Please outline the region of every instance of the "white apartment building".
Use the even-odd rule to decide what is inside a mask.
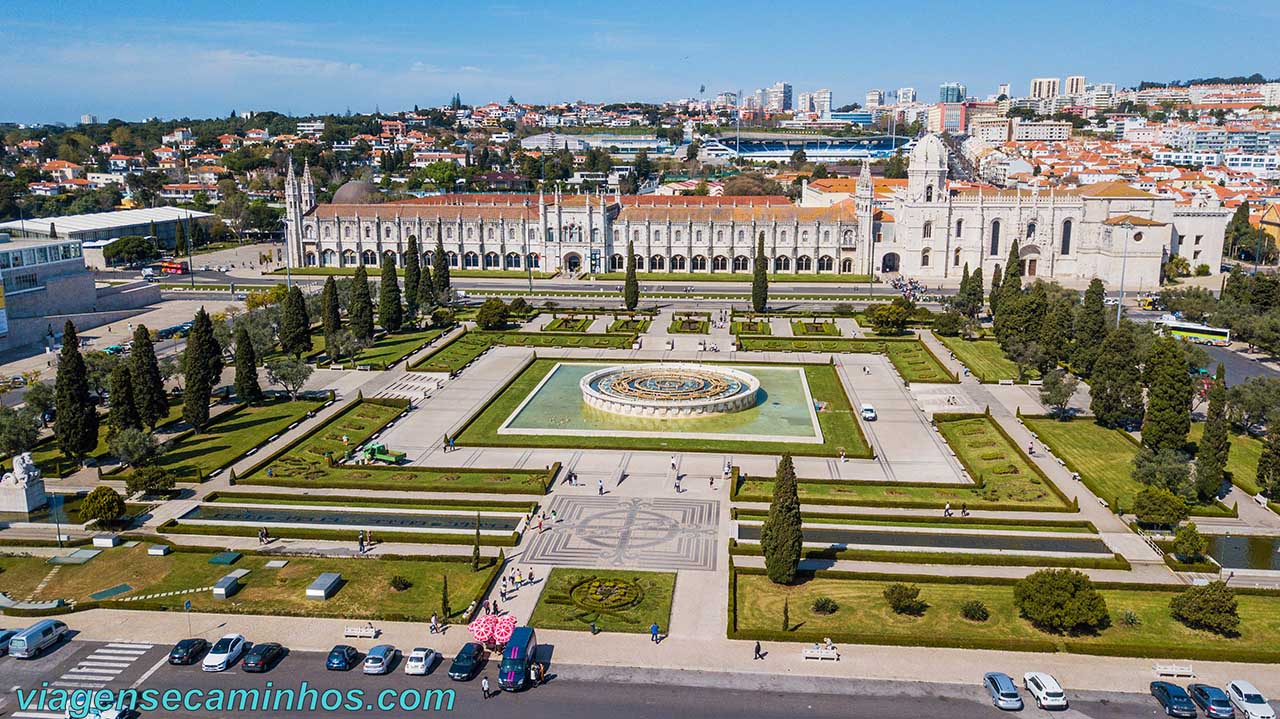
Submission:
[[[911,87],[903,87],[897,89],[897,102],[907,104],[917,102],[917,94],[915,88]]]
[[[876,89],[872,89],[866,93],[863,106],[869,109],[879,107],[884,104],[884,94],[882,90]]]
[[[814,111],[813,109],[812,96],[810,93],[801,93],[797,96],[793,109],[798,113],[810,113]]]
[[[1073,96],[1084,95],[1086,86],[1086,80],[1085,76],[1079,75],[1074,76],[1068,76],[1065,80],[1065,94]]]
[[[1072,129],[1071,123],[1066,121],[1025,121],[1015,118],[1012,123],[1012,141],[1028,141],[1057,142],[1069,140]]]
[[[774,112],[783,112],[793,109],[792,90],[792,86],[787,83],[779,81],[766,90],[765,109]]]
[[[1051,99],[1058,96],[1059,92],[1059,78],[1036,78],[1031,81],[1030,90],[1030,97],[1037,99]]]
[[[811,94],[811,100],[813,108],[812,111],[820,114],[824,116],[829,115],[832,110],[832,95],[830,89],[822,88],[815,91]]]

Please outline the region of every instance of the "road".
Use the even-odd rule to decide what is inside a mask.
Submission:
[[[327,672],[323,653],[291,652],[266,674],[250,675],[237,668],[221,673],[204,673],[196,666],[175,667],[165,664],[167,647],[142,644],[68,641],[32,662],[0,657],[0,675],[5,678],[0,696],[0,716],[22,719],[50,719],[61,714],[48,708],[19,707],[16,689],[30,690],[48,681],[52,689],[200,690],[202,699],[211,689],[297,690],[304,682],[320,696],[332,689],[342,693],[342,704],[354,689],[362,692],[351,702],[360,708],[332,712],[338,715],[356,717],[399,717],[425,711],[403,707],[377,708],[378,699],[414,704],[423,697],[436,701],[428,689],[453,690],[453,714],[464,718],[516,713],[525,719],[614,716],[642,719],[678,716],[732,719],[744,717],[947,717],[951,719],[979,719],[1003,715],[988,704],[979,686],[875,682],[684,671],[668,676],[624,676],[632,670],[552,666],[550,680],[542,686],[516,694],[501,693],[483,700],[479,680],[463,683],[450,681],[439,665],[426,677],[407,677],[398,662],[388,676],[365,676],[357,672]],[[1078,718],[1133,719],[1156,716],[1155,704],[1144,695],[1073,696],[1073,709],[1053,716]],[[307,707],[288,709],[282,694],[279,708],[269,711],[214,709],[163,711],[165,717],[237,718],[242,717],[310,717],[318,714]],[[496,667],[491,663],[483,671],[496,690]],[[1050,715],[1032,708],[1019,716],[1043,718]],[[143,717],[162,715],[156,712],[141,712]],[[440,702],[449,702],[449,694],[441,694]]]

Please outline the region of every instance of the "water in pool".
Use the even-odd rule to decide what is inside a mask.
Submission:
[[[1209,547],[1208,554],[1224,567],[1229,569],[1280,570],[1280,537],[1269,536],[1219,535],[1208,535]]]
[[[263,506],[241,507],[202,505],[184,515],[181,519],[196,521],[229,521],[259,524],[299,524],[345,526],[366,526],[415,529],[442,529],[474,532],[476,521],[474,516],[384,512],[351,512]],[[498,517],[481,515],[480,530],[514,531],[518,524],[517,517]]]

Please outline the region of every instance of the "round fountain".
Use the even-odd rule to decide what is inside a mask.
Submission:
[[[583,400],[589,406],[609,413],[638,417],[690,418],[741,411],[755,406],[760,388],[760,381],[748,372],[721,366],[685,363],[655,363],[647,364],[610,366],[588,373],[579,382]]]

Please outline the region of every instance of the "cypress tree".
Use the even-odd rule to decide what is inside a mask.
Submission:
[[[761,529],[761,546],[765,559],[767,576],[776,584],[788,584],[793,581],[797,571],[802,549],[801,515],[794,464],[790,454],[783,454],[779,461],[776,473],[774,491],[769,513]]]
[[[760,313],[765,311],[768,301],[768,280],[767,267],[768,261],[765,255],[764,246],[765,234],[761,231],[758,238],[752,284],[752,306],[754,312]]]
[[[1020,261],[1020,252],[1018,240],[1014,239],[1011,243],[1007,262],[1004,268],[1004,274],[1001,280],[1001,288],[1002,298],[1022,292],[1022,271]]]
[[[136,398],[129,368],[123,364],[119,364],[112,371],[109,378],[110,398],[110,406],[107,419],[108,423],[108,438],[113,437],[121,431],[128,429],[142,429],[143,424],[137,410]]]
[[[969,288],[970,282],[970,273],[967,261],[963,267],[962,275],[957,292],[955,296],[955,309],[966,316],[970,315],[968,303],[971,293]]]
[[[394,262],[390,256],[384,256],[381,270],[378,317],[378,323],[385,331],[393,333],[399,331],[403,324],[403,309],[401,305],[401,294]]]
[[[1001,276],[999,272],[993,272],[993,274],[990,291],[988,297],[988,304],[993,315],[997,312],[998,305],[1001,295],[1001,289],[1000,284]]]
[[[95,448],[98,440],[99,418],[95,408],[91,402],[86,364],[79,350],[79,343],[74,324],[68,320],[64,326],[63,341],[55,383],[55,407],[56,413],[55,432],[59,448],[65,456],[79,461]]]
[[[176,224],[175,235],[175,255],[180,256],[187,254],[187,240],[183,222],[179,220]]]
[[[1091,402],[1090,407],[1098,423],[1108,427],[1114,427],[1135,424],[1143,419],[1144,413],[1141,373],[1135,360],[1137,348],[1130,330],[1126,325],[1111,331],[1102,343],[1094,368],[1090,384]]]
[[[1042,322],[1039,337],[1039,342],[1046,355],[1046,361],[1051,367],[1067,360],[1073,328],[1073,306],[1070,300],[1061,298],[1051,304]]]
[[[351,298],[351,306],[348,313],[351,332],[358,339],[366,342],[372,339],[374,332],[373,311],[368,282],[367,274],[364,265],[359,265],[354,273]]]
[[[1280,423],[1272,423],[1268,430],[1258,464],[1255,477],[1256,482],[1263,492],[1273,499],[1280,497]]]
[[[638,305],[639,295],[638,280],[637,282],[634,251],[632,242],[628,240],[627,247],[626,270],[624,288],[624,305],[627,311],[634,311]]]
[[[329,276],[326,280],[321,295],[321,314],[322,330],[326,338],[330,337],[341,328],[341,316],[336,283],[333,277]]]
[[[1176,339],[1164,335],[1154,341],[1146,362],[1148,393],[1148,407],[1142,430],[1142,444],[1154,451],[1165,449],[1180,451],[1184,448],[1190,425],[1190,402],[1193,390],[1185,356]]]
[[[404,260],[405,268],[404,300],[405,310],[404,314],[406,321],[412,324],[416,321],[419,305],[418,298],[421,275],[421,260],[416,237],[411,235],[409,238]]]
[[[969,295],[967,300],[967,304],[970,309],[970,317],[976,317],[981,313],[985,297],[984,292],[982,267],[979,265],[971,275],[968,288]]]
[[[145,325],[138,325],[134,332],[129,361],[137,413],[146,427],[153,429],[160,420],[167,416],[169,405],[153,344],[148,329]]]
[[[237,330],[236,344],[234,390],[239,401],[256,404],[262,400],[263,396],[259,383],[257,367],[257,357],[247,330],[243,325]]]
[[[451,292],[451,280],[448,259],[443,247],[442,241],[438,235],[436,247],[433,257],[431,279],[436,298],[438,304],[448,304]]]
[[[421,276],[417,291],[417,303],[418,311],[424,320],[428,318],[432,311],[436,306],[436,298],[431,270],[429,266],[424,264],[421,268]]]
[[[212,323],[208,315],[202,307],[196,314],[185,352],[186,371],[185,376],[183,419],[199,432],[209,424],[209,403],[214,387],[220,380],[222,365],[221,354],[212,330]]]
[[[1105,289],[1101,280],[1095,277],[1090,283],[1084,295],[1083,301],[1076,316],[1073,331],[1074,344],[1071,359],[1073,368],[1077,373],[1087,376],[1092,374],[1100,350],[1098,339],[1106,334],[1107,322],[1104,301]]]
[[[279,332],[281,351],[298,357],[311,350],[310,331],[310,319],[307,312],[305,299],[299,287],[295,285],[288,290],[285,296],[282,307]]]
[[[1197,493],[1201,502],[1207,503],[1216,498],[1221,487],[1230,448],[1230,441],[1226,410],[1225,367],[1219,363],[1215,380],[1208,390],[1208,403],[1204,428],[1196,456],[1195,467],[1195,480]]]

